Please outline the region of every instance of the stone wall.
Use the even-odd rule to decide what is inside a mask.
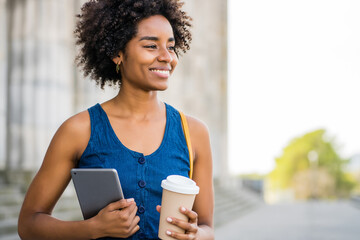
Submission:
[[[208,125],[211,137],[214,163],[214,175],[223,178],[228,176],[227,161],[227,1],[221,0],[210,1],[206,0],[186,0],[184,7],[189,14],[193,19],[193,39],[190,51],[180,57],[178,66],[170,83],[169,89],[164,93],[166,100],[183,110],[187,113],[200,119]]]
[[[0,170],[11,171],[33,171],[38,169],[51,138],[62,122],[75,113],[84,110],[97,102],[101,102],[115,95],[117,91],[108,87],[105,92],[98,89],[93,82],[84,79],[77,69],[74,63],[75,51],[73,33],[75,22],[75,15],[79,10],[84,0],[61,1],[57,0],[0,0],[0,141]],[[179,65],[174,76],[171,80],[170,89],[160,95],[164,100],[187,113],[203,120],[209,126],[213,151],[215,176],[227,176],[227,72],[226,1],[186,0],[185,7],[194,20],[192,49],[180,59]]]
[[[6,103],[7,105],[6,96],[6,85],[7,53],[6,51],[7,47],[7,36],[6,32],[7,26],[6,16],[7,18],[6,9],[6,0],[0,0],[0,170],[5,168],[6,137],[5,132],[6,134]]]

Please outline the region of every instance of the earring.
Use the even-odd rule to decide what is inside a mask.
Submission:
[[[116,65],[116,71],[118,75],[120,71],[120,60]]]

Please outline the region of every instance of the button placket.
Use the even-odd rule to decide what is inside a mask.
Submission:
[[[138,183],[138,184],[140,188],[144,188],[146,186],[146,182],[144,180],[140,180]]]
[[[145,212],[145,207],[142,205],[141,204],[138,208],[138,212],[141,214]]]
[[[145,156],[141,155],[143,156],[139,156],[137,162],[138,160],[138,168],[140,173],[138,176],[138,185],[140,188],[140,201],[138,207],[138,213],[143,215],[146,209],[144,205],[145,197],[145,189],[146,185],[145,176],[146,164],[146,160]],[[142,218],[144,218],[143,216]]]
[[[137,201],[137,205],[138,209],[136,214],[140,216],[140,222],[138,223],[141,230],[145,228],[145,222],[147,221],[144,214],[145,210],[144,201],[145,201],[144,196],[144,189],[146,185],[145,181],[146,163],[146,159],[144,155],[142,154],[137,154],[139,155],[133,157],[135,157],[135,163],[137,166],[136,184],[138,184],[138,185],[136,189],[136,194],[138,198]],[[140,237],[140,239],[144,239],[144,237]],[[143,235],[138,235],[141,236],[145,236]]]
[[[143,163],[144,165],[146,161],[144,157],[142,156],[138,158],[138,163],[143,165]]]

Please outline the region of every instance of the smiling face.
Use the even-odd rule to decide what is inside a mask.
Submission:
[[[112,59],[116,63],[121,62],[120,66],[122,77],[122,86],[126,88],[128,84],[146,91],[161,90],[167,89],[168,85],[168,78],[174,70],[177,64],[177,56],[175,52],[175,42],[172,28],[168,20],[164,17],[160,15],[154,15],[139,22],[136,36],[128,42],[124,52],[120,52],[119,57]]]

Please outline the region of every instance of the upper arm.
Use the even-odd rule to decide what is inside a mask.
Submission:
[[[42,213],[51,214],[52,211],[57,201],[70,181],[70,170],[75,167],[78,159],[82,152],[85,148],[90,137],[90,120],[87,112],[82,112],[69,119],[63,123],[55,134],[49,146],[40,169],[33,180],[27,192],[20,215],[19,220],[20,222],[22,217],[29,214]]]
[[[189,128],[190,135],[193,151],[194,160],[193,173],[193,180],[196,182],[200,189],[199,193],[196,197],[193,208],[196,213],[197,211],[198,217],[199,225],[204,224],[213,227],[214,196],[213,188],[212,171],[212,156],[211,152],[209,132],[207,126],[203,123],[196,119],[191,117],[187,117]]]

